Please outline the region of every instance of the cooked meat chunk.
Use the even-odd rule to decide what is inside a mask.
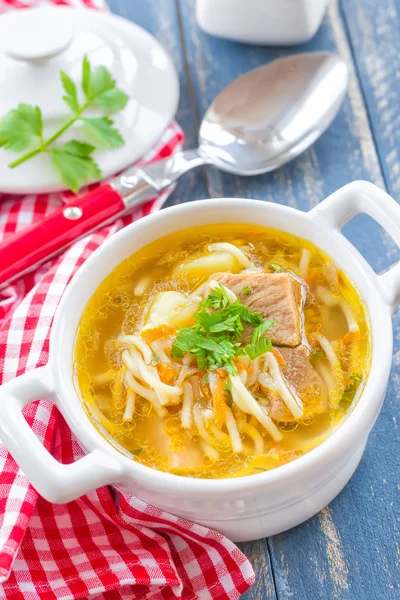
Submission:
[[[268,331],[266,335],[271,338],[273,345],[295,347],[301,343],[301,336],[300,313],[299,309],[301,289],[299,283],[288,275],[284,273],[267,274],[263,273],[243,273],[239,274],[217,273],[211,277],[232,290],[242,303],[246,305],[253,311],[259,312],[264,319],[273,318],[277,322]],[[245,342],[250,341],[252,328],[248,327],[244,330],[243,338]],[[251,291],[247,294],[243,294],[243,289],[247,287]]]
[[[281,372],[290,388],[295,390],[297,394],[301,399],[303,403],[304,412],[303,419],[322,413],[328,408],[328,395],[324,384],[317,372],[309,360],[309,350],[303,345],[296,348],[279,348],[279,351],[285,363],[281,368]],[[270,416],[275,420],[288,421],[292,421],[293,417],[281,399],[275,395],[270,396]]]

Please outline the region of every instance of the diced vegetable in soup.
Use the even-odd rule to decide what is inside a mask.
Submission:
[[[86,307],[78,331],[75,350],[75,368],[81,397],[90,419],[108,440],[134,460],[156,469],[190,477],[219,478],[256,474],[277,467],[295,459],[316,447],[340,424],[359,397],[368,374],[370,361],[370,341],[365,308],[357,292],[341,270],[321,251],[308,242],[275,230],[239,224],[201,227],[180,232],[153,243],[122,263],[100,286]]]

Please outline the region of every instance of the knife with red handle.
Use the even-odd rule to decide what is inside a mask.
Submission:
[[[13,235],[0,244],[0,289],[8,285],[14,280],[55,256],[80,238],[113,221],[118,217],[152,199],[161,191],[169,186],[187,171],[206,162],[197,152],[189,150],[175,155],[142,168],[131,168],[109,183],[100,185],[95,189],[69,203],[64,205],[43,219]]]

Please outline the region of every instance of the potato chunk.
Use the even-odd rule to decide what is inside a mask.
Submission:
[[[221,272],[238,273],[243,268],[235,257],[230,252],[214,252],[206,254],[197,258],[185,261],[179,265],[174,270],[174,275],[177,275],[181,273],[192,278],[200,279],[207,278],[214,273]]]
[[[180,328],[190,326],[194,324],[193,315],[197,309],[197,304],[190,299],[187,295],[176,291],[165,291],[158,294],[152,303],[146,319],[146,324],[157,323],[161,320],[165,320],[169,324]]]

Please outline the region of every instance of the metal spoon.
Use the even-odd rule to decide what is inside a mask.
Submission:
[[[221,92],[205,114],[199,131],[199,147],[194,150],[187,150],[142,168],[130,168],[110,183],[101,185],[91,192],[76,199],[72,205],[62,207],[44,219],[8,238],[0,246],[0,289],[29,270],[54,256],[79,238],[112,221],[118,216],[142,204],[176,181],[181,175],[198,166],[211,164],[224,171],[240,175],[254,175],[276,169],[297,156],[313,143],[328,127],[336,115],[346,92],[348,78],[347,67],[339,57],[329,53],[320,52],[281,58],[240,77]]]
[[[114,185],[122,196],[129,197],[141,180],[151,186],[151,192],[163,190],[185,173],[198,166],[210,164],[224,171],[239,175],[254,175],[271,171],[278,168],[297,156],[307,148],[324,132],[334,119],[342,103],[347,88],[348,72],[345,62],[336,55],[324,52],[288,56],[275,60],[240,77],[222,91],[208,109],[202,121],[199,133],[199,147],[194,150],[187,150],[146,167],[126,171]]]

